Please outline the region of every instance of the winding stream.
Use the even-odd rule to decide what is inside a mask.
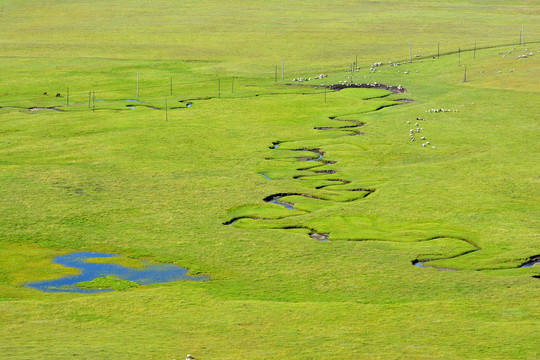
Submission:
[[[308,156],[302,157],[295,157],[297,161],[320,162],[319,165],[298,168],[297,171],[311,171],[313,174],[302,174],[293,176],[293,179],[300,180],[314,176],[319,176],[322,174],[336,174],[338,170],[330,169],[320,169],[320,168],[337,162],[323,159],[325,152],[319,148],[298,148],[296,149],[287,149],[284,151],[303,151],[315,153],[317,157]],[[470,245],[472,249],[455,255],[429,259],[416,259],[411,261],[411,264],[420,268],[432,268],[440,270],[459,270],[426,265],[432,261],[453,259],[459,257],[482,250],[481,248],[470,241],[465,239],[452,237],[444,237],[444,239],[451,239],[464,242]],[[332,120],[350,123],[352,125],[334,126],[317,126],[313,129],[324,131],[339,131],[346,132],[354,136],[365,134],[357,129],[366,124],[357,120],[340,119],[333,117],[328,118]],[[280,193],[266,196],[263,201],[276,204],[289,209],[294,209],[294,203],[280,200],[282,198],[295,195],[329,201],[331,200],[322,197],[300,193]],[[357,84],[353,85],[332,85],[328,87],[337,91],[346,88],[354,87],[361,88],[375,88],[389,90],[395,93],[402,93],[406,91],[404,88],[379,84]],[[304,229],[309,230],[309,235],[312,239],[320,241],[328,241],[331,234],[321,232],[309,227],[300,225],[298,226],[284,226],[280,229]],[[315,186],[316,190],[324,189],[331,186],[352,184],[351,180],[344,179],[328,178],[330,179],[321,179],[331,183]],[[526,262],[519,266],[521,268],[531,267],[540,262],[540,254],[529,258]],[[340,189],[340,191],[362,191],[367,193],[363,198],[373,193],[376,189],[367,189],[363,187],[351,189]],[[410,99],[398,99],[395,104],[381,106],[373,111],[380,110],[389,106],[397,105],[401,102],[408,103],[414,102]],[[276,150],[283,141],[274,141],[270,149]],[[238,220],[243,218],[236,218],[224,223],[226,225],[232,225]],[[441,236],[436,238],[414,241],[417,242],[430,241],[443,239]],[[251,217],[244,217],[256,220],[273,220],[271,219],[264,219],[253,216]],[[263,173],[258,173],[268,180],[272,180]],[[374,240],[369,241],[384,241],[386,240]],[[266,160],[274,160],[271,157]],[[332,188],[332,192],[338,190]],[[535,275],[536,278],[540,278],[540,276]]]

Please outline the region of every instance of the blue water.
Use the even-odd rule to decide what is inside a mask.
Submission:
[[[271,180],[268,176],[263,173],[259,173],[259,174],[268,180]]]
[[[190,103],[189,103],[185,106],[188,108],[189,108],[193,105]]]
[[[288,209],[292,210],[293,208],[293,206],[283,203],[282,203],[277,200],[273,200],[269,202],[272,203],[280,205],[286,207]]]
[[[322,158],[323,155],[319,153],[317,154],[319,154],[318,158],[310,159],[307,161],[316,161]]]
[[[138,100],[133,100],[127,99],[124,101],[131,102],[141,102]]]
[[[523,268],[533,267],[535,264],[540,263],[540,259],[532,261],[531,261],[521,265],[520,267]]]
[[[77,275],[69,275],[55,280],[41,281],[26,283],[25,286],[46,292],[75,292],[88,294],[109,291],[113,289],[80,289],[76,283],[94,280],[94,279],[107,276],[114,276],[118,278],[135,282],[141,285],[145,285],[157,283],[162,283],[181,280],[198,281],[204,281],[209,280],[209,276],[193,276],[187,275],[188,270],[179,266],[168,264],[147,264],[142,268],[131,268],[116,264],[95,263],[87,262],[88,259],[97,258],[107,258],[121,256],[116,254],[93,252],[78,252],[53,258],[53,263],[68,267],[80,269],[81,273]]]
[[[133,110],[136,108],[132,106],[131,105],[130,109]]]

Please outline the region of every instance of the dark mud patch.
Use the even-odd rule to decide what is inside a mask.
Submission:
[[[127,105],[125,106],[132,107],[144,107],[155,110],[164,110],[161,108],[155,107],[150,105],[142,104],[133,104],[131,105]]]
[[[314,173],[319,174],[334,174],[338,172],[335,170],[313,170]]]
[[[258,217],[256,216],[244,216],[242,217],[237,217],[230,220],[222,223],[222,225],[224,225],[228,226],[232,225],[237,221],[243,219],[262,220],[274,220],[274,219]]]
[[[401,102],[404,103],[412,103],[415,101],[412,99],[408,99],[404,98],[402,99],[396,99],[395,101]]]
[[[309,235],[311,238],[320,241],[327,241],[329,237],[329,233],[323,233],[311,232]]]
[[[327,200],[325,199],[314,195],[302,193],[276,193],[278,194],[273,194],[263,198],[263,201],[267,202],[271,202],[275,200],[278,200],[284,197],[289,196],[301,196],[309,198],[317,199],[322,200]]]
[[[324,179],[324,181],[339,183],[340,184],[331,184],[321,185],[314,188],[319,189],[323,189],[329,186],[338,185],[344,185],[352,183],[353,182],[349,180],[339,179]]]
[[[44,111],[48,110],[64,112],[65,110],[57,108],[58,107],[31,107],[27,109],[30,111]]]
[[[395,86],[380,84],[333,84],[326,87],[335,91],[339,91],[344,89],[355,88],[362,88],[381,89],[390,91],[394,93],[404,93],[408,90],[400,86]]]

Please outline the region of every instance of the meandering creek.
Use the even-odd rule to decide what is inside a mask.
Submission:
[[[300,157],[296,157],[296,161],[307,161],[320,162],[320,165],[298,168],[297,171],[311,171],[312,174],[293,175],[293,179],[303,179],[324,174],[332,175],[338,172],[334,169],[325,169],[321,170],[320,167],[338,163],[334,161],[323,159],[325,152],[318,148],[298,148],[296,149],[286,149],[282,151],[304,151],[317,154],[317,157],[308,156]],[[445,237],[446,239],[465,242],[470,245],[472,249],[456,255],[422,260],[416,259],[411,261],[412,265],[422,268],[434,268],[440,270],[457,270],[457,269],[437,267],[433,265],[426,265],[432,261],[453,259],[462,256],[481,250],[481,248],[470,241],[462,238]],[[366,124],[357,120],[340,119],[333,117],[329,117],[330,120],[345,122],[351,125],[333,126],[320,126],[314,127],[314,129],[324,131],[339,131],[354,136],[365,134],[357,129]],[[301,193],[280,193],[267,196],[263,200],[268,203],[276,204],[289,209],[294,209],[294,203],[281,200],[281,198],[294,195],[328,201],[332,201],[324,197]],[[328,87],[335,90],[340,90],[347,87],[376,88],[388,90],[398,94],[407,91],[400,87],[390,86],[379,84],[357,84],[353,86],[332,85]],[[324,233],[302,225],[296,226],[284,226],[280,229],[304,229],[309,230],[309,236],[313,239],[321,241],[327,241],[330,237],[330,233]],[[331,178],[326,178],[328,184],[320,185],[313,187],[317,190],[332,187],[332,191],[336,191],[336,185],[347,185],[353,182],[351,180]],[[373,193],[376,189],[367,189],[363,187],[357,188],[343,188],[337,191],[360,191],[365,192],[365,196],[352,199],[357,200],[364,198]],[[540,254],[530,258],[519,267],[523,268],[527,267],[531,267],[540,262]],[[247,218],[255,220],[273,220],[261,218],[255,216],[235,218],[223,223],[225,225],[232,225],[241,219]],[[388,106],[398,105],[398,101],[409,103],[413,101],[409,99],[400,99],[394,104],[379,107],[375,111],[380,110]],[[284,142],[275,140],[269,148],[275,150]],[[419,240],[414,242],[431,241],[441,239],[441,237],[424,240]],[[264,173],[258,173],[268,180],[272,180]],[[386,241],[384,240],[371,240],[374,241]],[[274,160],[271,157],[266,160]]]

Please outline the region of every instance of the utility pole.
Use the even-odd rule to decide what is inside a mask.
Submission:
[[[282,57],[282,82],[284,79],[284,60]]]
[[[139,98],[139,71],[137,74],[137,98]]]

